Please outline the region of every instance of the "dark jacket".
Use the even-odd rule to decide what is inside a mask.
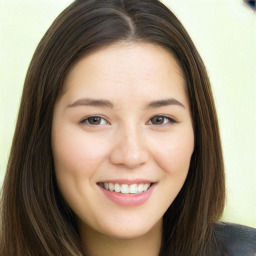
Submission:
[[[249,227],[237,224],[223,222],[219,222],[215,224],[215,231],[216,237],[218,241],[223,249],[225,253],[225,255],[236,256],[256,256],[256,229]]]

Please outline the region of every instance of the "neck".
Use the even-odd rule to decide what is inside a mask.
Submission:
[[[157,256],[159,253],[161,245],[162,231],[162,221],[156,225],[147,233],[139,237],[128,239],[123,239],[111,237],[101,234],[96,231],[89,228],[88,227],[80,229],[80,233],[82,244],[89,256],[131,256],[129,255],[138,256],[144,255],[151,256]]]

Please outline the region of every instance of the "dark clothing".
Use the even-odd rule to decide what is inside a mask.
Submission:
[[[256,229],[254,228],[249,227],[237,224],[223,222],[219,222],[215,224],[215,231],[216,237],[218,241],[221,245],[225,253],[225,255],[232,256],[256,256]]]

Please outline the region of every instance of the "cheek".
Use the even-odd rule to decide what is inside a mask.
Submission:
[[[81,201],[85,200],[83,196],[85,190],[89,198],[90,195],[90,190],[89,189],[94,182],[94,175],[97,171],[99,166],[106,157],[108,144],[100,144],[100,138],[93,138],[93,136],[88,136],[82,131],[75,129],[71,132],[68,128],[63,128],[54,133],[52,137],[52,146],[56,177],[59,189],[62,195],[69,205],[75,212]]]
[[[166,139],[161,145],[161,147],[154,147],[154,160],[162,170],[161,182],[161,186],[160,188],[162,196],[158,199],[159,204],[164,205],[164,210],[166,211],[172,203],[178,194],[182,187],[186,179],[188,172],[190,164],[191,157],[194,149],[194,138],[192,132],[191,135],[185,138],[181,136],[171,136],[170,139]]]
[[[86,136],[83,132],[72,133],[69,137],[69,133],[64,131],[64,132],[59,131],[57,135],[54,138],[52,142],[53,152],[55,165],[56,164],[56,168],[60,166],[65,169],[74,172],[92,172],[95,166],[104,159],[107,150],[105,145],[97,143],[97,138],[96,140],[90,136]]]
[[[161,147],[154,147],[154,157],[159,166],[164,170],[167,175],[186,175],[188,171],[192,154],[194,149],[194,138],[193,133],[190,133],[190,136],[175,136],[162,142]]]

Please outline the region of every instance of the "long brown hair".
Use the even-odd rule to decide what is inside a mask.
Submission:
[[[66,256],[74,255],[79,256],[86,255],[81,246],[73,212],[64,202],[56,184],[51,146],[51,130],[53,110],[56,99],[60,94],[66,74],[79,58],[96,49],[119,41],[148,42],[162,46],[172,53],[176,58],[184,73],[191,109],[194,127],[195,145],[188,176],[182,189],[163,217],[163,229],[162,246],[159,255],[185,256],[216,255],[215,238],[214,234],[213,223],[218,220],[223,211],[225,196],[224,171],[222,153],[217,119],[210,84],[205,67],[191,39],[181,24],[172,12],[159,1],[155,0],[77,0],[62,12],[48,30],[36,49],[27,73],[14,137],[6,174],[2,190],[0,240],[0,255],[31,256],[39,255]]]

